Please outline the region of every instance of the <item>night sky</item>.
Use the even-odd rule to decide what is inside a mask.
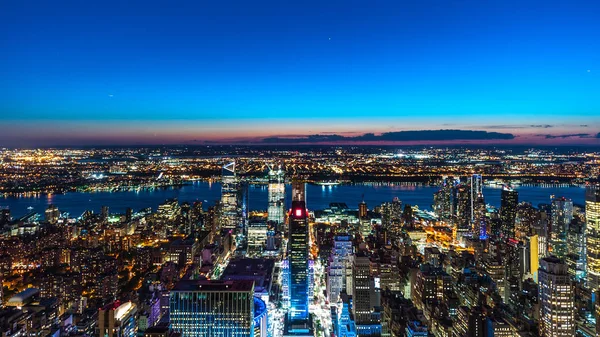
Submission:
[[[435,143],[487,142],[503,144],[600,144],[600,1],[387,1],[131,1],[0,1],[0,146],[35,146],[109,144],[202,144],[206,142],[262,142],[264,138],[283,138],[334,133],[355,140],[356,135],[394,131],[454,129],[512,133],[514,138],[470,140],[426,139],[415,142]]]

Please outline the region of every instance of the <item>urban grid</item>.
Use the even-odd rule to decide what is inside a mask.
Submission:
[[[2,150],[0,168],[2,201],[45,197],[49,205],[39,212],[32,208],[13,218],[11,208],[1,208],[2,327],[7,336],[67,335],[72,336],[472,336],[595,336],[600,304],[595,300],[600,288],[600,186],[593,177],[598,177],[600,153],[528,149],[520,153],[504,149],[430,148],[351,148],[333,146],[298,150],[238,147],[236,157],[216,156],[229,148],[153,148]],[[119,214],[104,204],[99,210],[87,209],[81,214],[72,214],[51,203],[55,194],[83,197],[105,194],[118,200],[122,195],[181,189],[197,183],[219,185],[218,201],[165,199],[159,206],[136,209],[122,203]],[[331,199],[326,209],[312,209],[309,187],[325,192],[355,185],[367,191],[402,186],[395,196],[377,205],[366,204],[364,193],[349,195],[354,204]],[[519,197],[519,189],[545,190],[550,187],[574,189],[582,205],[563,195],[544,195],[545,201],[535,205]],[[427,207],[402,202],[417,188],[432,189]],[[250,191],[266,189],[265,200],[252,200]],[[496,208],[485,200],[494,193],[501,203]],[[266,209],[253,209],[252,204],[267,205]]]
[[[600,337],[600,0],[0,0],[0,337]]]

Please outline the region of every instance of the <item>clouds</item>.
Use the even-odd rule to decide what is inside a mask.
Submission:
[[[510,140],[515,138],[514,134],[471,130],[460,130],[447,129],[443,130],[425,130],[388,132],[377,135],[373,133],[367,133],[357,136],[344,136],[337,134],[318,134],[301,137],[267,137],[262,140],[263,143],[314,143],[337,142],[401,142],[424,141],[447,141],[470,140]]]
[[[551,135],[549,134],[545,135],[541,135],[539,136],[543,136],[547,139],[556,139],[563,138],[561,139],[568,138],[591,138],[592,136],[591,134],[585,133],[578,133],[576,134],[571,134]],[[600,132],[596,137],[596,138],[600,138],[600,137],[597,136],[600,135]]]

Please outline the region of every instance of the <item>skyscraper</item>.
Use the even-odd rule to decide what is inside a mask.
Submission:
[[[308,319],[308,255],[308,248],[309,232],[306,206],[304,201],[293,201],[290,217],[289,251],[290,281],[290,305],[289,318],[292,322],[299,321],[307,321]]]
[[[296,179],[295,178],[292,182],[292,201],[301,201],[305,203],[306,206],[306,183],[300,180]]]
[[[329,262],[327,282],[327,291],[330,304],[331,303],[337,303],[341,292],[345,290],[346,276],[346,264],[348,260],[348,256],[352,251],[352,237],[349,235],[336,235],[334,238],[334,245]]]
[[[366,202],[364,200],[360,203],[359,204],[359,218],[362,220],[366,219],[367,217],[368,210]]]
[[[239,182],[236,175],[235,168],[235,162],[231,162],[222,167],[222,196],[221,194],[222,229],[237,229],[241,222],[241,212],[239,204],[241,202],[239,192]]]
[[[170,291],[169,308],[169,314],[171,329],[181,334],[182,337],[203,336],[225,336],[248,337],[253,336],[254,330],[254,281],[241,280],[235,281],[208,281],[189,280],[180,282]]]
[[[515,220],[517,211],[518,199],[518,192],[510,187],[508,186],[504,186],[501,193],[501,207],[500,211],[501,231],[501,235],[506,239],[510,238],[514,238],[515,234]]]
[[[470,233],[472,228],[471,223],[472,210],[471,197],[471,191],[468,184],[462,183],[456,187],[456,217],[455,224],[457,235],[457,237],[459,240]]]
[[[471,220],[473,223],[476,219],[479,206],[478,204],[483,204],[484,207],[485,205],[483,202],[483,182],[482,175],[478,174],[473,174],[470,179],[471,197],[470,195],[471,207]]]
[[[586,205],[585,209],[586,215],[586,234],[587,274],[588,286],[593,290],[598,290],[600,287],[600,185],[594,184],[586,188]]]
[[[539,280],[540,320],[539,328],[540,330],[540,336],[557,337],[575,336],[575,324],[574,309],[575,305],[574,300],[574,288],[566,265],[559,258],[551,256],[540,260]]]
[[[552,200],[551,211],[551,223],[550,238],[549,242],[551,254],[563,259],[565,258],[568,252],[567,245],[567,238],[569,230],[569,227],[573,219],[573,203],[570,199],[562,198],[556,198]]]
[[[352,307],[356,325],[371,324],[371,318],[372,309],[371,302],[371,289],[370,266],[370,261],[369,257],[361,253],[360,253],[354,257],[352,274],[353,275],[352,280],[353,287],[352,292],[353,305]]]
[[[275,168],[269,165],[268,180],[269,178],[268,191],[268,220],[276,222],[278,224],[283,224],[285,220],[285,190],[284,173],[281,169],[281,167]]]
[[[451,179],[444,178],[440,190],[434,193],[434,203],[433,205],[434,211],[442,220],[446,221],[450,221],[452,218],[453,207],[452,199],[454,187]]]

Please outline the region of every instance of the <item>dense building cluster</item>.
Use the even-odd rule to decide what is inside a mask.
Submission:
[[[114,214],[105,206],[100,213],[86,212],[76,219],[60,211],[60,205],[49,205],[44,214],[32,213],[13,220],[9,209],[0,209],[0,269],[2,280],[0,326],[5,336],[89,336],[112,337],[155,336],[304,336],[372,337],[426,336],[449,337],[540,336],[596,336],[600,333],[598,293],[600,289],[600,185],[588,180],[584,206],[557,195],[547,204],[534,205],[519,199],[519,190],[508,185],[501,189],[500,209],[487,205],[482,187],[487,176],[467,170],[463,174],[441,175],[430,212],[405,204],[397,197],[376,206],[357,199],[355,207],[333,200],[327,209],[313,210],[306,196],[306,179],[289,171],[289,161],[299,160],[293,152],[283,161],[252,162],[254,167],[263,169],[262,180],[268,190],[268,210],[249,210],[248,184],[258,178],[237,161],[226,162],[221,168],[221,198],[209,207],[198,201],[167,200],[156,209],[128,210],[123,214]],[[371,154],[348,152],[335,154],[340,162],[354,155],[367,161]],[[31,154],[31,159],[44,153],[51,162],[62,156],[51,151]],[[286,200],[286,180],[291,182],[291,200]],[[70,156],[86,157],[85,151],[74,151]],[[121,158],[136,154],[121,152]],[[416,160],[417,154],[406,154]]]
[[[0,194],[23,195],[42,193],[62,193],[68,191],[118,191],[148,189],[171,186],[180,186],[194,179],[220,179],[221,167],[235,159],[237,171],[253,181],[267,182],[277,177],[265,177],[264,172],[276,165],[290,176],[300,177],[307,181],[322,181],[337,180],[349,182],[364,181],[408,181],[426,184],[438,184],[442,176],[459,176],[471,172],[483,174],[486,178],[500,181],[519,180],[525,183],[551,183],[582,184],[586,178],[600,174],[598,164],[600,153],[577,150],[502,149],[440,148],[344,147],[308,146],[303,147],[263,146],[191,146],[187,147],[155,147],[96,149],[0,149]]]

